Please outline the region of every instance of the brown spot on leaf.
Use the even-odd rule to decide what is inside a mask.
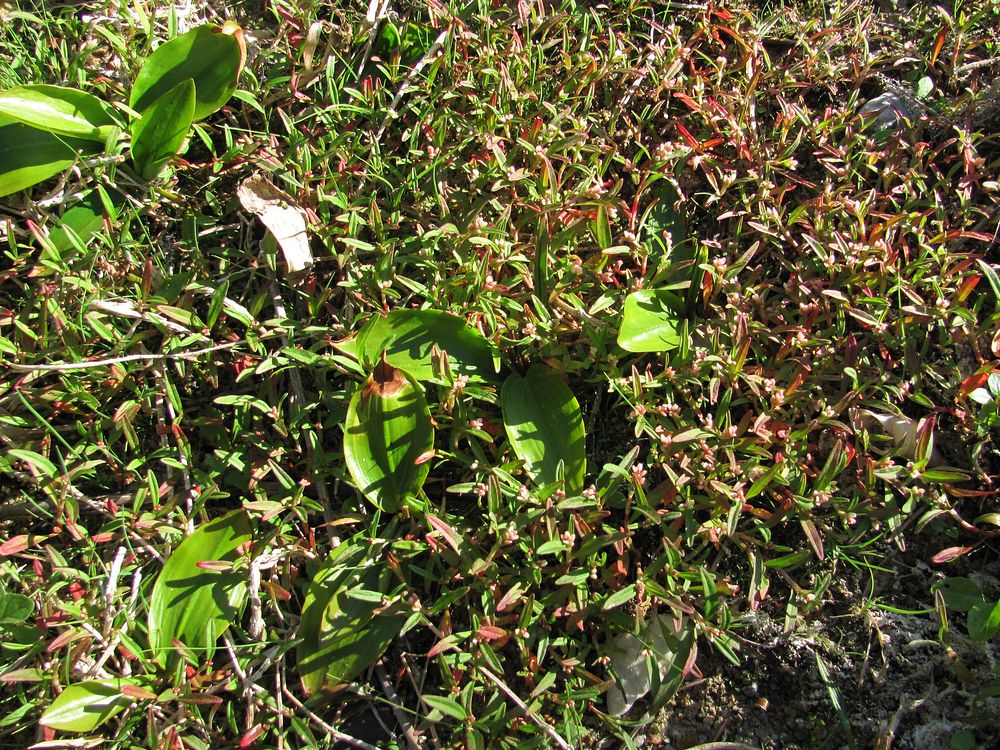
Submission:
[[[398,369],[393,367],[387,362],[384,353],[382,359],[375,367],[366,387],[366,395],[378,395],[385,399],[396,395],[405,388],[408,382],[402,372]]]

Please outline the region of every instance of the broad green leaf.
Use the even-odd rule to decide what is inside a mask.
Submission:
[[[579,404],[569,387],[554,372],[544,365],[536,365],[523,377],[513,373],[504,383],[501,390],[501,410],[506,432],[516,456],[524,461],[526,470],[536,483],[545,484],[557,481],[560,462],[564,466],[566,494],[577,494],[583,490],[586,471],[585,430]]]
[[[122,199],[121,194],[116,194],[106,202],[98,189],[91,192],[80,202],[71,207],[62,215],[49,235],[49,241],[57,253],[61,254],[75,247],[74,241],[70,239],[70,233],[85,244],[103,229],[106,213],[113,221],[117,215],[117,208],[115,198]],[[49,252],[43,251],[41,258],[49,258]]]
[[[22,623],[34,613],[34,604],[31,598],[23,594],[15,593],[0,592],[0,626],[7,624],[18,624]]]
[[[399,510],[406,498],[415,494],[421,487],[429,471],[428,463],[417,459],[427,458],[433,447],[434,433],[429,409],[421,386],[407,373],[384,362],[377,365],[363,387],[355,393],[349,405],[345,423],[344,448],[345,458],[352,478],[360,490],[374,503],[390,514]]]
[[[945,602],[950,609],[961,612],[969,612],[975,605],[983,603],[985,599],[979,586],[969,578],[956,576],[932,584],[931,588],[932,592],[940,590]]]
[[[158,100],[186,80],[192,80],[196,89],[193,119],[200,120],[222,108],[235,91],[243,62],[242,32],[236,24],[219,27],[210,24],[198,27],[158,47],[147,59],[135,80],[130,99],[131,108],[143,115]]]
[[[136,168],[146,180],[156,176],[167,161],[178,153],[191,127],[195,108],[195,85],[191,79],[187,79],[155,101],[132,126],[132,136],[131,155]]]
[[[1000,630],[1000,601],[994,602],[980,602],[972,606],[969,611],[967,621],[968,631],[971,638],[978,641],[985,641],[994,637]]]
[[[218,637],[237,619],[247,597],[246,572],[213,570],[201,567],[200,563],[211,561],[235,562],[241,555],[240,547],[252,540],[249,517],[241,509],[203,524],[177,547],[168,559],[153,587],[148,619],[149,639],[154,659],[166,667],[175,651],[174,640],[200,655],[205,651],[210,657]]]
[[[80,682],[66,687],[44,712],[39,720],[39,724],[53,729],[70,732],[90,732],[136,701],[135,698],[122,694],[122,688],[127,685],[137,685],[134,680],[115,678]]]
[[[377,660],[400,631],[404,620],[398,612],[380,611],[377,603],[350,596],[351,591],[359,589],[387,593],[392,574],[387,566],[379,564],[371,544],[363,543],[344,543],[333,551],[311,582],[306,592],[299,627],[300,642],[297,653],[297,666],[305,692],[311,693],[349,681]]]
[[[625,301],[621,325],[617,341],[619,346],[628,351],[637,353],[670,351],[681,345],[681,324],[684,317],[684,304],[677,295],[665,290],[641,290],[629,294]]]
[[[0,115],[0,197],[22,190],[44,181],[70,168],[84,155],[92,155],[100,151],[100,147],[94,142],[58,135],[25,125]]]
[[[75,89],[41,84],[15,87],[0,93],[0,114],[29,126],[56,134],[97,141],[103,144],[117,127],[116,123],[107,106],[99,99],[91,94]]]
[[[497,382],[499,356],[496,349],[482,334],[468,326],[462,318],[439,310],[397,310],[369,321],[358,335],[356,347],[359,360],[365,368],[372,368],[380,359],[384,350],[389,364],[406,371],[416,379],[421,381],[433,378],[432,349],[435,345],[448,354],[449,363],[455,374],[466,375],[473,382]]]

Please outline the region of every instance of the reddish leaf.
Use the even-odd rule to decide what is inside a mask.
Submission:
[[[477,631],[477,636],[480,641],[485,642],[489,642],[505,638],[508,634],[504,629],[490,625],[481,625]]]
[[[947,548],[940,551],[931,558],[931,562],[938,564],[947,563],[972,551],[973,547],[967,547],[957,546]]]
[[[447,543],[456,553],[460,553],[459,546],[462,540],[457,533],[452,527],[442,520],[430,514],[426,514],[426,518],[433,528],[438,531]]]
[[[967,396],[973,391],[985,385],[989,378],[990,372],[980,372],[972,375],[963,380],[959,387],[959,394],[962,396]]]

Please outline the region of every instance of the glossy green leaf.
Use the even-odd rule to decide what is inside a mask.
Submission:
[[[0,197],[22,190],[44,181],[70,168],[84,155],[91,155],[100,151],[100,147],[94,142],[54,134],[16,122],[4,117],[0,117],[0,172]]]
[[[618,336],[618,344],[625,350],[636,353],[669,351],[680,346],[682,338],[681,331],[681,324],[684,317],[684,304],[676,294],[663,290],[642,290],[629,294],[625,301],[621,325]]]
[[[178,153],[191,127],[195,109],[195,86],[192,80],[187,79],[155,101],[132,126],[132,136],[131,155],[136,168],[144,178],[150,179],[156,176],[167,161]]]
[[[242,555],[240,548],[251,540],[251,527],[246,513],[240,510],[203,524],[176,548],[166,562],[153,588],[148,618],[149,638],[154,658],[165,667],[175,652],[174,640],[178,641],[199,656],[204,652],[211,656],[217,639],[238,617],[247,598],[246,571],[222,571],[205,568],[199,564],[211,561],[235,561]]]
[[[363,387],[357,391],[350,402],[345,422],[344,453],[351,476],[358,487],[370,500],[387,512],[397,512],[408,496],[412,496],[421,488],[429,470],[429,464],[425,461],[433,447],[434,435],[429,409],[421,386],[407,373],[384,362],[377,365]]]
[[[348,595],[353,591],[360,590],[387,593],[393,577],[388,567],[380,564],[371,544],[366,539],[364,543],[344,543],[333,551],[311,582],[306,592],[299,628],[300,641],[297,653],[298,669],[305,692],[311,693],[349,681],[377,660],[401,630],[404,620],[398,611],[381,611],[377,603]]]
[[[91,140],[104,143],[118,126],[108,108],[101,100],[89,93],[75,89],[49,85],[26,85],[0,92],[0,114],[29,126],[61,135]]]
[[[22,623],[34,613],[34,604],[32,599],[25,595],[17,593],[0,592],[0,626],[7,624],[18,624]]]
[[[115,678],[80,682],[66,687],[43,713],[39,720],[39,724],[53,729],[70,732],[90,732],[136,701],[135,698],[122,694],[122,686],[137,684],[134,680]]]
[[[196,90],[193,120],[199,120],[222,108],[235,91],[243,60],[241,38],[242,32],[226,33],[223,28],[208,24],[198,27],[158,47],[147,59],[135,80],[130,99],[130,107],[142,115],[159,100],[187,79],[193,80]]]
[[[524,377],[514,374],[507,378],[501,389],[501,409],[505,429],[515,455],[525,462],[525,469],[536,483],[545,484],[557,481],[560,463],[564,468],[566,494],[577,494],[583,490],[586,471],[586,435],[579,403],[567,385],[550,369],[542,364],[531,368]]]
[[[496,349],[482,334],[468,326],[462,318],[442,311],[426,309],[422,310],[395,310],[387,315],[374,318],[366,324],[357,337],[357,354],[362,365],[370,369],[379,361],[384,350],[389,364],[406,371],[419,381],[433,378],[432,349],[435,345],[447,353],[450,366],[455,374],[466,375],[473,382],[497,382],[499,356]]]

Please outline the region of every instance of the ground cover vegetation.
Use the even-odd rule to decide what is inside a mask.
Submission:
[[[276,0],[232,4],[0,4],[0,174],[3,247],[0,276],[0,735],[5,746],[142,747],[688,747],[715,741],[762,747],[922,746],[906,726],[936,691],[939,741],[961,749],[995,738],[1000,587],[996,576],[1000,283],[997,275],[1000,6],[995,2],[920,4],[910,10],[864,3],[372,2],[371,6]],[[904,685],[905,647],[924,649]]]

